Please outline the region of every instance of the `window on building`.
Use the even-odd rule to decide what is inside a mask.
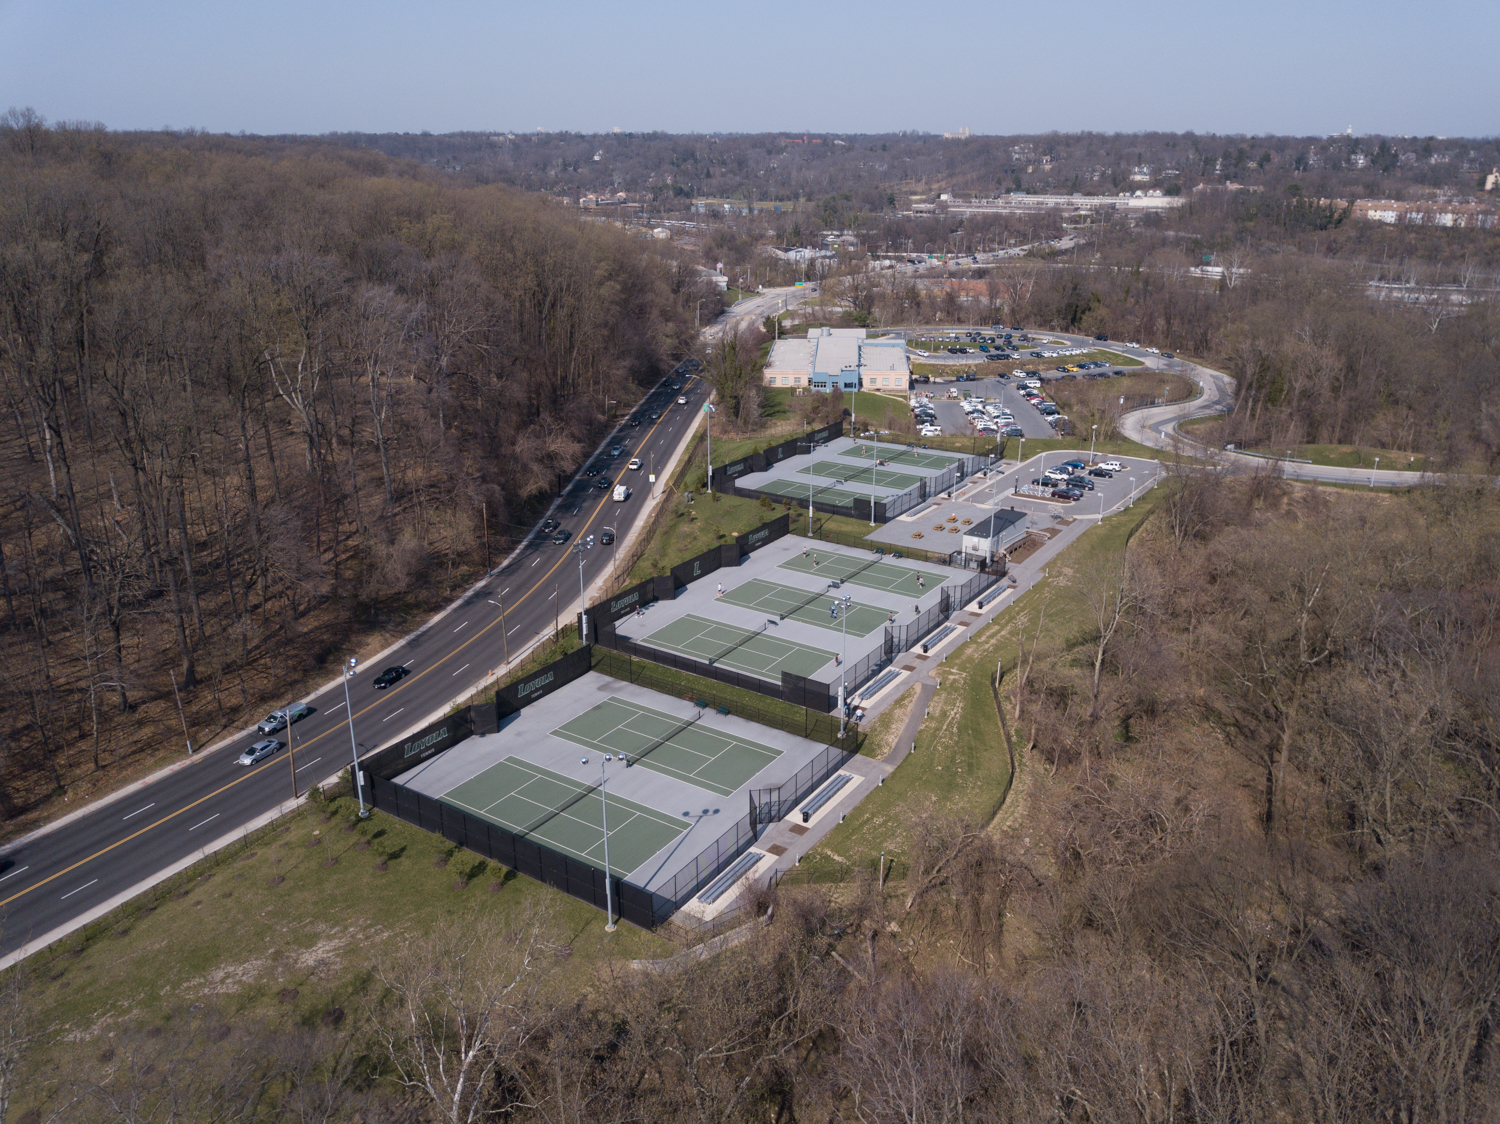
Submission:
[[[882,386],[890,386],[890,379],[885,377],[882,381]]]
[[[793,384],[796,386],[801,386],[802,382],[802,378],[799,376],[795,376],[793,379]]]
[[[782,376],[782,385],[790,385],[790,377]]]

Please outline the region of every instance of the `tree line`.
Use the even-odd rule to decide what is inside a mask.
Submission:
[[[7,818],[135,753],[178,721],[173,689],[180,690],[184,722],[198,735],[231,727],[296,683],[357,633],[435,602],[521,531],[529,509],[579,464],[612,413],[633,399],[691,345],[694,274],[644,242],[500,187],[464,186],[390,159],[309,142],[270,143],[165,134],[120,137],[89,126],[49,126],[14,112],[0,129],[0,379],[6,487],[0,500],[0,698],[0,814]]]

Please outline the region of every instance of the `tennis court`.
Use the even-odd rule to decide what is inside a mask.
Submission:
[[[783,619],[793,619],[839,632],[843,626],[829,611],[836,598],[830,594],[794,588],[755,578],[726,591],[721,600]],[[863,637],[883,627],[889,621],[890,611],[877,607],[854,603],[846,615],[847,629],[850,634]]]
[[[729,797],[780,756],[782,751],[701,725],[698,721],[701,710],[685,719],[634,703],[617,696],[613,696],[550,732],[555,735],[599,754],[618,753],[633,767],[638,766],[679,779],[723,797]]]
[[[809,549],[806,553],[794,555],[780,564],[781,568],[809,574],[915,598],[939,588],[947,576],[932,570],[880,561],[870,565],[868,559],[827,550]]]
[[[444,801],[541,844],[604,870],[604,809],[598,785],[584,785],[512,756],[477,774],[442,795]],[[610,869],[615,875],[628,875],[687,830],[691,823],[611,794],[608,798]]]
[[[850,482],[869,483],[875,486],[903,491],[920,483],[923,477],[893,471],[868,462],[862,467],[854,468],[828,461],[820,461],[797,470],[799,474],[816,476]]]
[[[901,445],[878,443],[873,446],[875,457],[891,463],[898,463],[926,469],[943,469],[959,462],[962,457],[918,450]],[[872,444],[864,441],[836,454],[841,457],[869,460],[872,455]]]
[[[642,643],[652,647],[672,651],[777,682],[782,671],[808,677],[834,659],[834,653],[780,638],[773,633],[778,624],[770,618],[758,629],[745,629],[687,614],[644,638]]]
[[[866,501],[872,498],[869,493],[855,493],[832,487],[821,486],[811,481],[811,493],[814,500],[848,507],[856,499]],[[764,482],[757,486],[760,491],[772,494],[787,496],[794,500],[807,501],[809,494],[809,484],[774,478]]]

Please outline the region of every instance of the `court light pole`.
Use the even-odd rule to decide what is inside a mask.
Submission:
[[[604,869],[606,888],[606,932],[613,932],[617,929],[613,914],[611,871],[609,857],[607,814],[606,765],[614,760],[613,755],[606,753],[601,762],[601,806],[604,848]],[[588,758],[580,759],[583,765],[588,765]],[[623,753],[620,759],[624,760]]]
[[[1090,464],[1092,465],[1094,461],[1094,457],[1095,441],[1097,429],[1097,422],[1091,426]]]
[[[830,608],[832,618],[839,619],[841,626],[841,649],[840,666],[841,676],[838,700],[840,719],[840,737],[844,736],[847,710],[846,697],[847,650],[847,615],[852,605],[852,595],[846,594],[841,598],[836,598]]]
[[[357,665],[357,657],[350,657],[343,668],[343,683],[346,700],[346,714],[351,743],[354,778],[359,808],[359,819],[367,819],[369,814],[365,804],[363,795],[362,772],[359,766],[358,748],[354,730],[348,683],[355,672]]]

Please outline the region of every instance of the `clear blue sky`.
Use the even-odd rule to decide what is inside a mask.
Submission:
[[[1147,129],[1306,134],[1339,132],[1487,136],[1500,132],[1500,3],[1495,0],[1269,0],[1257,5],[1212,0],[1049,4],[967,0],[928,5],[882,0],[752,4],[363,0],[197,0],[0,0],[0,108],[30,106],[51,120],[98,120],[117,129],[175,127],[251,133],[486,129],[861,132],[970,128],[977,133]]]

